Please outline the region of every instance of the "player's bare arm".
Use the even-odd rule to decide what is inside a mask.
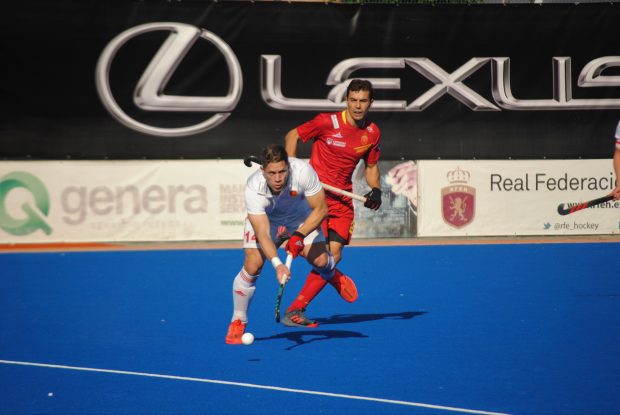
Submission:
[[[300,232],[304,235],[307,235],[318,227],[327,216],[328,210],[325,198],[325,194],[323,188],[319,192],[306,198],[308,204],[312,210],[311,212],[303,224],[298,230]]]
[[[282,277],[286,275],[286,282],[290,277],[290,272],[286,266],[279,259],[277,252],[277,248],[271,238],[270,233],[270,225],[268,217],[266,214],[248,214],[248,218],[254,230],[257,239],[262,251],[266,258],[270,260],[276,271],[276,277],[278,281],[282,281]]]
[[[298,133],[296,128],[291,129],[285,136],[285,149],[289,157],[296,157],[297,144],[300,137]]]
[[[380,173],[379,169],[378,164],[374,164],[370,165],[367,165],[365,171],[365,176],[367,183],[370,188],[380,188]]]

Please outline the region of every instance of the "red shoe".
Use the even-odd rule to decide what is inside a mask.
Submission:
[[[333,278],[329,281],[332,286],[336,289],[341,297],[346,301],[351,303],[355,301],[358,297],[358,292],[355,284],[353,280],[336,269]]]
[[[242,344],[241,338],[244,333],[245,329],[247,323],[242,322],[241,320],[237,319],[230,323],[228,331],[226,337],[225,342],[228,344]]]

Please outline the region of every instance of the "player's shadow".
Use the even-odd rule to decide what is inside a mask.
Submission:
[[[296,347],[306,345],[318,341],[329,340],[337,338],[367,338],[369,337],[359,332],[340,330],[306,330],[302,331],[290,331],[267,337],[260,338],[256,338],[255,341],[286,339],[296,343],[284,349],[289,351]]]
[[[357,323],[371,321],[388,319],[393,320],[408,320],[427,313],[423,311],[405,311],[407,312],[389,313],[363,314],[343,314],[333,315],[327,318],[316,318],[316,321],[322,325],[335,324],[344,324]]]
[[[330,340],[337,338],[368,338],[368,336],[358,332],[343,330],[305,330],[303,331],[290,331],[267,337],[260,338],[256,338],[255,341],[259,341],[285,339],[296,343],[284,349],[287,350],[292,350],[293,348],[309,344],[318,341]],[[423,311],[406,311],[408,312],[388,313],[362,314],[343,314],[333,315],[327,318],[319,318],[315,319],[322,325],[337,324],[346,324],[380,320],[408,320],[427,313]]]

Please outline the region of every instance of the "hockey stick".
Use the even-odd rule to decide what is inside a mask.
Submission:
[[[346,196],[364,203],[366,202],[367,198],[361,195],[346,191],[327,184],[326,183],[322,183],[322,185],[326,190]]]
[[[340,194],[346,196],[364,203],[366,202],[367,198],[361,195],[337,188],[328,184],[322,183],[323,188],[334,193]],[[252,163],[255,163],[259,165],[263,165],[260,160],[257,156],[249,155],[242,160],[247,167],[251,167]]]
[[[275,321],[279,323],[280,321],[280,307],[283,294],[284,288],[286,281],[280,281],[280,285],[276,301],[275,312]],[[290,254],[288,254],[286,260],[286,265],[289,270],[291,269],[292,262],[293,256]]]
[[[245,157],[243,160],[244,164],[248,167],[252,167],[251,166],[253,162],[261,166],[262,166],[262,162],[261,161],[257,156],[252,155]]]
[[[571,207],[565,207],[565,204],[559,204],[557,210],[560,215],[567,215],[584,209],[598,205],[604,203],[613,199],[615,197],[612,195],[608,195],[603,197],[602,197],[585,202],[576,205]]]

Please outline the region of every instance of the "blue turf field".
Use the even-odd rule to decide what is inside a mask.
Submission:
[[[554,414],[620,414],[620,243],[558,244],[348,247],[340,268],[356,280],[361,297],[354,305],[343,302],[329,285],[308,310],[308,315],[323,322],[318,329],[291,329],[274,323],[274,305],[277,286],[271,266],[264,268],[252,306],[248,328],[257,338],[252,346],[228,346],[223,343],[232,310],[231,281],[243,262],[241,249],[0,254],[0,414],[414,414],[431,415],[467,413]],[[300,287],[309,268],[301,259],[293,264],[293,279],[285,291],[283,306],[287,306]]]

